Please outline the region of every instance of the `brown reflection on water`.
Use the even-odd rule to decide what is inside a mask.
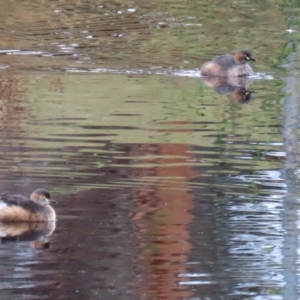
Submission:
[[[132,154],[141,156],[150,155],[167,155],[168,159],[163,158],[155,159],[149,159],[146,163],[154,163],[162,166],[147,169],[145,168],[137,169],[136,173],[136,177],[155,176],[158,180],[157,184],[145,184],[138,187],[134,192],[133,199],[136,211],[132,219],[135,225],[136,230],[135,234],[139,242],[140,252],[138,259],[140,267],[145,268],[145,272],[143,282],[140,286],[140,299],[148,298],[150,295],[156,299],[170,299],[190,297],[193,293],[185,286],[180,286],[178,274],[186,273],[188,268],[187,262],[189,253],[192,249],[191,238],[189,231],[189,226],[194,218],[189,211],[194,208],[193,200],[188,183],[189,180],[198,177],[198,174],[192,170],[190,166],[183,166],[187,159],[191,159],[192,155],[188,154],[189,146],[181,144],[144,144],[135,147]],[[159,185],[159,178],[167,178],[163,185]],[[170,159],[170,156],[179,157]]]
[[[23,80],[22,76],[18,75],[8,75],[8,76],[0,78],[0,89],[1,111],[1,125],[3,137],[5,138],[6,135],[10,136],[13,130],[15,134],[20,132],[22,123],[20,120],[23,120],[25,116],[24,114],[25,110],[20,103],[21,103],[25,93],[23,85]]]
[[[24,99],[26,99],[25,92],[26,94],[25,84],[23,76],[15,73],[4,73],[3,77],[0,77],[0,101],[1,105],[0,120],[0,125],[1,131],[0,136],[2,140],[1,145],[2,159],[11,161],[12,169],[16,170],[18,165],[21,161],[21,149],[24,148],[24,137],[26,136],[24,124],[28,121],[30,115],[26,106]],[[3,187],[3,182],[0,183],[0,187],[2,191],[6,188],[10,181],[6,181]],[[21,170],[19,170],[21,175]]]

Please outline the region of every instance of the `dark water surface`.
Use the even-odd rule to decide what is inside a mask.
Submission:
[[[5,1],[0,2],[0,140],[0,191],[28,194],[37,187],[47,188],[58,202],[54,206],[58,216],[56,228],[39,225],[0,225],[2,240],[0,251],[0,299],[110,299],[147,300],[284,299],[288,300],[299,299],[299,175],[298,133],[299,121],[299,1],[56,1]],[[243,48],[251,49],[257,61],[252,66],[259,74],[253,78],[236,82],[203,82],[199,76],[199,66],[216,54],[233,52]]]

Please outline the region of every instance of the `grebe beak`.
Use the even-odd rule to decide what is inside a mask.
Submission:
[[[58,203],[55,201],[56,200],[50,199],[50,202],[54,204]]]
[[[250,61],[257,61],[253,58],[249,58]]]

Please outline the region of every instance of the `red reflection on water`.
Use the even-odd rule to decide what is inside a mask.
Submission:
[[[187,262],[189,253],[193,247],[190,242],[190,238],[189,226],[193,219],[193,215],[189,212],[194,208],[193,197],[190,193],[190,189],[188,181],[199,176],[190,166],[185,166],[186,161],[191,159],[190,149],[188,145],[178,144],[170,144],[150,145],[144,144],[135,149],[136,154],[141,155],[159,155],[169,157],[149,160],[146,163],[155,163],[159,167],[137,169],[137,177],[151,176],[159,178],[169,178],[161,182],[144,184],[140,186],[134,191],[133,200],[136,207],[136,211],[132,219],[135,225],[135,232],[140,249],[140,253],[137,259],[137,263],[142,273],[138,291],[139,295],[139,299],[173,299],[190,297],[194,294],[189,287],[179,285],[180,277],[179,279],[178,274],[187,272],[188,268]]]

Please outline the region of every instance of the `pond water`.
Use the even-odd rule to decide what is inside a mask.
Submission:
[[[298,147],[299,107],[299,1],[161,1],[37,0],[14,1],[3,0],[0,5],[0,102],[0,185],[1,191],[28,195],[35,189],[41,187],[48,189],[57,203],[53,205],[59,217],[54,227],[0,224],[2,239],[0,247],[0,299],[110,299],[147,300],[284,299],[288,300],[299,299],[299,222],[300,176]],[[252,65],[257,75],[237,84],[202,81],[198,67],[217,54],[232,53],[239,49],[251,49],[256,61]]]

